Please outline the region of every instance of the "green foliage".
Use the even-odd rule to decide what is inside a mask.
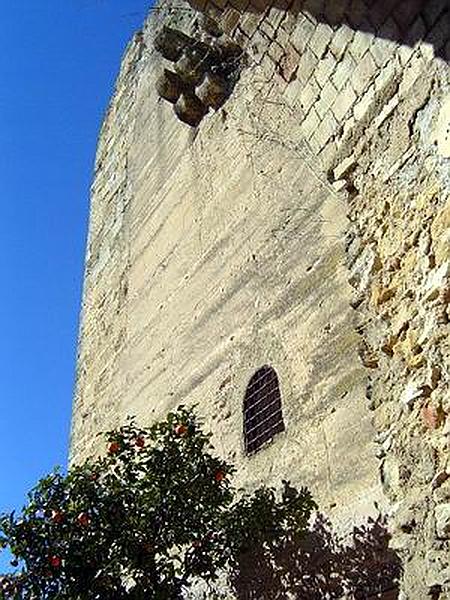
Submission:
[[[13,564],[21,567],[16,574],[4,578],[0,595],[4,600],[51,600],[138,599],[175,600],[197,580],[214,581],[220,571],[237,565],[239,557],[256,543],[269,551],[282,542],[288,531],[304,532],[315,505],[307,489],[296,491],[285,482],[281,497],[272,489],[262,487],[252,494],[240,494],[230,484],[234,468],[212,454],[209,435],[203,433],[195,414],[181,406],[164,421],[146,429],[135,426],[133,422],[107,434],[107,450],[104,456],[72,468],[66,476],[57,471],[40,481],[29,495],[29,501],[18,518],[14,513],[0,518],[0,546],[9,548],[15,557]]]

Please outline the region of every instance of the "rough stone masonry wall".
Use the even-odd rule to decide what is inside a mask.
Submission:
[[[393,543],[405,561],[403,592],[406,598],[450,598],[449,540],[450,536],[450,392],[449,388],[450,214],[450,16],[447,2],[312,2],[276,3],[270,7],[250,3],[238,18],[239,6],[230,2],[218,9],[209,3],[202,9],[225,20],[238,40],[248,49],[252,63],[260,63],[269,81],[282,89],[285,100],[301,123],[302,134],[337,190],[342,188],[349,201],[348,259],[355,295],[352,304],[355,309],[361,359],[371,374],[367,395],[376,430],[382,483],[392,505]]]
[[[450,434],[448,319],[450,198],[449,154],[449,15],[447,2],[347,1],[250,2],[219,0],[193,5],[218,20],[225,31],[247,49],[248,64],[231,99],[221,111],[208,117],[193,137],[166,107],[151,105],[152,70],[162,69],[153,52],[134,63],[129,78],[123,75],[101,138],[105,159],[119,166],[122,147],[124,161],[116,173],[126,173],[125,192],[115,197],[110,174],[100,158],[94,193],[90,245],[102,247],[88,260],[72,452],[78,459],[87,454],[92,433],[123,417],[127,409],[145,415],[144,395],[170,379],[169,360],[162,357],[181,341],[179,327],[151,359],[158,369],[143,377],[142,364],[155,342],[136,344],[146,311],[164,310],[139,298],[145,291],[138,282],[149,265],[140,241],[140,222],[146,218],[143,199],[174,198],[166,179],[172,170],[179,179],[174,192],[183,195],[186,183],[176,165],[189,151],[198,177],[206,167],[205,158],[215,142],[223,156],[224,174],[230,178],[233,152],[222,150],[244,145],[254,174],[259,173],[257,190],[260,207],[282,188],[289,189],[296,166],[270,184],[265,175],[273,172],[262,158],[274,147],[280,154],[280,168],[295,155],[302,155],[302,176],[313,183],[298,193],[299,200],[327,189],[347,202],[349,225],[346,235],[348,278],[355,294],[348,299],[353,316],[339,323],[338,330],[352,322],[360,339],[352,342],[369,374],[365,400],[353,382],[340,392],[358,402],[339,406],[336,390],[322,412],[306,401],[306,411],[289,408],[300,435],[315,428],[314,419],[308,422],[308,411],[320,417],[342,407],[349,418],[356,405],[372,411],[381,481],[391,504],[392,540],[404,559],[404,598],[450,598],[449,546],[450,520],[449,438]],[[194,399],[214,394],[221,381],[232,381],[242,395],[253,361],[240,371],[222,372],[223,358],[217,358],[215,369],[193,373],[193,380],[151,410],[155,418],[177,402],[180,391],[195,390]],[[239,401],[225,385],[210,414],[213,431],[225,427],[225,446],[233,451],[232,431],[239,430]],[[180,251],[168,244],[164,258],[156,261],[152,272],[159,275],[168,268],[178,270],[178,282],[184,277]],[[317,361],[320,355],[302,351],[294,369],[301,373],[286,396],[305,401],[302,362]],[[158,20],[186,28],[191,18],[184,4],[158,14]],[[325,360],[339,367],[326,375],[329,381],[343,379],[350,362],[335,363],[339,345]],[[312,397],[324,398],[332,388],[321,388],[324,374],[312,374]],[[310,332],[333,331],[335,310],[327,313],[328,322],[313,322]],[[263,474],[263,465],[241,463],[243,480]],[[148,320],[149,332],[159,339],[158,320],[167,325],[167,312]],[[116,109],[123,93],[128,102],[138,94],[137,112]],[[340,438],[325,449],[338,462],[344,440]],[[187,219],[181,213],[167,230],[167,240]],[[211,184],[208,197],[224,200],[219,182]],[[302,286],[290,303],[304,313]],[[230,365],[249,352],[237,343]],[[290,244],[301,231],[301,218],[286,238]],[[276,281],[281,288],[291,283],[287,272]],[[211,221],[204,243],[218,233]],[[131,47],[128,57],[142,51],[140,40]],[[296,218],[291,199],[286,207],[288,219]],[[276,238],[288,225],[281,221],[272,234]],[[301,259],[301,250],[293,248],[291,263]],[[221,168],[211,160],[209,178]],[[318,346],[330,343],[330,337],[319,335]],[[151,44],[151,19],[144,35]],[[312,200],[311,207],[326,206],[322,200]],[[242,302],[230,307],[238,314],[243,308]],[[125,207],[125,226],[121,220],[119,206]],[[340,291],[324,288],[324,293],[339,296]],[[314,286],[326,275],[318,270]],[[158,142],[160,150],[143,151]],[[140,197],[140,204],[133,209],[132,199]],[[182,256],[197,249],[185,246]],[[317,245],[326,244],[325,237],[317,237]],[[358,445],[343,452],[358,453]],[[238,196],[238,187],[225,190]],[[152,240],[164,230],[154,229]],[[288,353],[295,356],[295,340]],[[239,162],[246,154],[233,153]],[[302,472],[307,454],[297,468]],[[116,131],[116,119],[125,129]],[[156,140],[154,122],[160,127]],[[156,279],[148,286],[162,286]],[[314,483],[321,489],[321,476]],[[276,350],[271,353],[282,364]]]
[[[449,149],[443,137],[448,129],[448,67],[418,54],[410,65],[410,83],[391,90],[383,119],[374,114],[376,125],[360,141],[350,141],[343,177],[349,190],[349,215],[352,225],[348,233],[348,256],[365,361],[372,374],[368,396],[379,445],[378,454],[384,488],[393,505],[394,543],[405,560],[405,591],[409,597],[447,597],[450,593],[449,541],[450,531],[450,481],[449,444],[450,422],[449,367],[450,184]]]

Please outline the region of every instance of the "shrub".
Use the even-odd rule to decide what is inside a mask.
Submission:
[[[232,485],[233,466],[212,454],[210,435],[205,434],[192,411],[181,407],[164,421],[146,429],[131,423],[106,434],[107,446],[104,456],[71,468],[67,476],[57,471],[40,481],[30,494],[28,503],[19,515],[3,515],[0,520],[0,545],[9,548],[14,557],[12,564],[18,568],[15,574],[4,577],[1,584],[3,599],[38,600],[102,600],[177,599],[197,581],[214,582],[221,571],[237,567],[241,557],[254,545],[269,553],[282,545],[288,531],[301,536],[305,531],[315,504],[306,488],[296,491],[284,481],[281,494],[276,494],[273,488],[262,487],[249,495],[237,490]]]

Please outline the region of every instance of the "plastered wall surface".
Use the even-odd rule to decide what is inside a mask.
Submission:
[[[346,528],[380,508],[389,512],[394,544],[404,560],[403,598],[449,597],[448,553],[450,531],[448,358],[449,196],[449,6],[438,2],[356,2],[238,3],[162,7],[129,46],[100,138],[93,189],[72,438],[72,460],[79,461],[97,451],[94,433],[122,422],[127,414],[135,414],[143,422],[152,422],[180,403],[197,404],[219,452],[238,465],[237,483],[250,486],[287,477],[297,484],[309,484],[324,510]],[[209,113],[196,130],[180,123],[168,103],[158,99],[154,83],[166,63],[151,46],[154,33],[164,22],[188,31],[196,9],[209,13],[246,51],[246,64],[230,99],[221,110]],[[262,364],[271,364],[279,374],[286,431],[251,459],[243,455],[242,402],[248,380]]]

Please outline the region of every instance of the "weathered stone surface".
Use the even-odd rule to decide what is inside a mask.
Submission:
[[[450,478],[450,473],[446,471],[441,471],[435,476],[432,482],[432,488],[435,489],[439,487],[446,481]]]
[[[358,337],[353,330],[343,246],[345,208],[325,181],[321,182],[309,165],[309,150],[287,145],[285,139],[301,140],[301,126],[280,103],[282,89],[268,102],[265,88],[258,92],[259,71],[246,70],[233,98],[227,105],[227,114],[208,117],[192,143],[189,134],[152,95],[152,80],[159,70],[143,61],[135,82],[135,110],[128,132],[126,184],[120,193],[133,197],[126,209],[123,260],[115,259],[126,271],[126,327],[122,344],[115,350],[106,334],[102,341],[92,338],[86,327],[91,318],[107,332],[112,315],[107,304],[86,308],[80,369],[86,369],[86,377],[79,381],[77,416],[87,415],[74,423],[73,452],[78,459],[92,451],[90,432],[103,427],[107,419],[100,396],[118,421],[130,411],[146,422],[161,416],[178,402],[195,403],[204,398],[200,409],[216,436],[215,445],[227,457],[234,456],[239,468],[238,481],[250,486],[287,476],[295,482],[309,484],[326,507],[343,523],[376,511],[373,502],[383,503],[376,465],[371,446],[372,432],[364,399],[365,373],[357,358]],[[242,395],[253,372],[268,361],[280,374],[287,430],[268,448],[249,460],[244,457],[241,443]],[[102,371],[90,358],[102,348],[121,362],[110,371],[116,385],[97,386]],[[109,286],[109,273],[99,269],[87,283],[86,298]],[[231,374],[232,382],[222,399],[217,396],[220,383]],[[96,244],[109,237],[105,229],[90,232]],[[122,138],[119,131],[118,140],[107,147],[113,157]],[[96,188],[110,176],[100,168]],[[93,204],[103,206],[103,195],[94,191]],[[119,87],[117,98],[128,91]],[[260,129],[273,132],[265,137]]]
[[[439,116],[437,127],[436,135],[438,150],[441,155],[446,158],[450,158],[450,96],[444,99],[442,107]]]
[[[437,534],[439,538],[450,538],[450,504],[441,504],[436,507],[435,512],[436,524],[436,528]]]
[[[212,30],[203,25],[202,44],[228,44],[230,65],[245,51],[247,65],[224,109],[207,115],[194,133],[174,118],[169,106],[157,102],[154,79],[168,65],[152,50],[154,35],[165,24],[191,32],[196,17],[184,3],[155,12],[128,50],[99,141],[92,200],[72,439],[72,459],[80,460],[96,450],[94,433],[117,424],[130,412],[146,423],[161,416],[179,402],[198,403],[220,453],[238,463],[237,482],[250,487],[285,476],[309,486],[343,528],[372,512],[374,500],[406,507],[407,516],[399,514],[393,542],[405,560],[404,597],[409,600],[450,597],[446,508],[450,502],[449,471],[450,414],[449,277],[450,250],[448,116],[449,67],[443,59],[445,11],[424,3],[349,2],[298,2],[290,9],[260,1],[195,3],[215,19]],[[276,366],[281,382],[287,431],[250,460],[243,454],[241,410],[246,384],[257,367],[268,362]],[[172,43],[171,60],[178,60],[186,46],[184,38]],[[370,413],[375,430],[384,436],[374,449]],[[225,26],[234,38],[220,36]]]

